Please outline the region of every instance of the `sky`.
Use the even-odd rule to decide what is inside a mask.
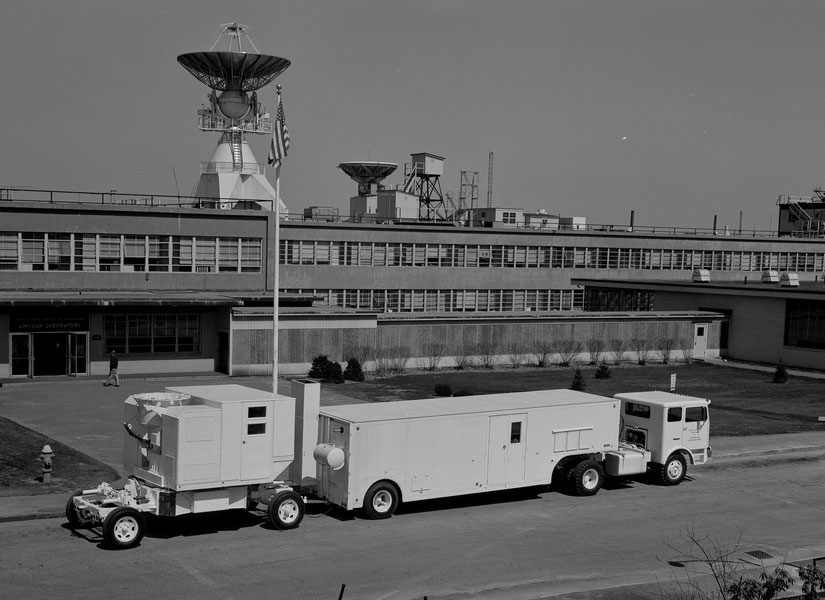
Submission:
[[[825,83],[821,26],[825,19],[825,1],[763,0],[294,0],[143,0],[31,0],[4,5],[0,29],[2,98],[0,102],[0,186],[140,194],[190,194],[198,179],[201,161],[208,161],[220,134],[198,132],[195,114],[209,91],[175,61],[179,54],[210,49],[226,22],[244,23],[258,51],[290,59],[293,64],[258,96],[275,113],[275,83],[280,83],[292,145],[281,170],[281,197],[293,213],[310,206],[337,207],[344,215],[358,187],[336,166],[343,161],[369,160],[399,163],[399,169],[384,182],[399,185],[411,154],[427,152],[446,158],[441,190],[459,197],[461,171],[478,172],[478,203],[487,205],[489,153],[494,153],[492,204],[585,218],[592,224],[628,224],[633,210],[636,225],[711,227],[716,216],[719,227],[775,228],[778,195],[810,196],[814,187],[825,185],[823,150]],[[268,136],[253,136],[250,143],[259,163],[266,162]]]

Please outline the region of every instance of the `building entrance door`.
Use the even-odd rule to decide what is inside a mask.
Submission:
[[[26,333],[13,333],[11,336],[11,377],[31,377],[31,343],[30,334]]]
[[[87,375],[87,334],[84,332],[73,332],[68,334],[67,373],[72,376],[83,375]]]
[[[695,330],[694,341],[694,352],[693,356],[700,359],[705,357],[707,350],[707,331],[708,327],[707,323],[694,323]]]
[[[66,333],[37,333],[32,335],[33,376],[67,375],[67,364],[68,346]]]

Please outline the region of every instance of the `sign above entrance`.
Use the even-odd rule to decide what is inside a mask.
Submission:
[[[16,315],[12,314],[10,317],[10,332],[49,332],[72,331],[88,331],[89,327],[88,316],[84,315]]]

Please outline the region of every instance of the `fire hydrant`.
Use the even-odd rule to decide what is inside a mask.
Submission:
[[[52,470],[52,466],[53,452],[50,445],[46,444],[42,449],[38,459],[42,462],[42,483],[50,483],[50,479]]]

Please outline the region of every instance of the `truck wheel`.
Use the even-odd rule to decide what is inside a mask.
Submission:
[[[364,512],[369,519],[385,519],[391,517],[396,510],[399,504],[399,496],[397,490],[392,484],[385,482],[379,482],[370,487],[365,496],[364,501]]]
[[[577,464],[572,471],[571,476],[571,481],[573,489],[579,496],[591,496],[596,494],[602,486],[604,479],[604,471],[600,464],[594,460],[588,459]]]
[[[108,514],[103,522],[103,533],[106,544],[112,549],[126,549],[135,546],[142,540],[145,530],[145,519],[142,513],[131,507],[119,507]]]
[[[94,519],[84,517],[77,508],[74,503],[74,498],[82,493],[80,489],[68,499],[65,509],[65,512],[70,528],[74,529],[88,527],[93,524]]]
[[[281,530],[285,530],[297,528],[303,519],[305,512],[304,502],[300,495],[293,491],[286,491],[278,494],[269,502],[267,512],[269,520],[273,527]]]
[[[659,482],[663,485],[669,486],[674,485],[678,485],[684,478],[687,471],[687,464],[684,457],[678,453],[671,454],[664,464],[660,466],[659,475]]]

